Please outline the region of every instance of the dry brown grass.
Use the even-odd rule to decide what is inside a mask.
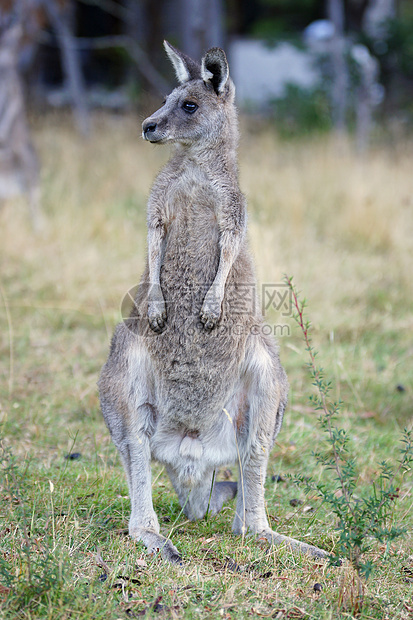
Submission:
[[[395,148],[377,148],[364,159],[357,157],[350,143],[338,144],[330,137],[290,144],[277,142],[272,134],[244,140],[241,161],[242,183],[249,198],[251,217],[251,238],[261,281],[271,281],[282,273],[292,273],[311,298],[313,320],[320,325],[329,324],[331,329],[344,320],[358,326],[360,313],[371,290],[375,288],[397,287],[406,293],[405,302],[412,296],[411,259],[413,252],[413,176],[411,172],[412,148],[407,146]],[[387,315],[393,310],[390,298]]]
[[[240,153],[241,183],[249,201],[251,242],[260,280],[264,282],[279,281],[282,273],[291,273],[311,296],[313,319],[318,323],[329,323],[332,329],[342,317],[343,299],[349,300],[345,308],[346,319],[356,324],[365,299],[373,288],[397,287],[407,298],[412,295],[411,260],[413,253],[413,177],[411,170],[413,148],[409,144],[373,150],[364,160],[355,155],[350,143],[337,145],[331,137],[291,143],[279,142],[272,132],[261,130],[261,135],[250,134],[245,120]],[[36,140],[43,164],[44,203],[47,220],[45,232],[37,238],[31,233],[22,202],[11,204],[1,212],[1,241],[7,270],[22,261],[30,266],[36,287],[36,275],[41,283],[64,288],[66,300],[78,303],[99,297],[104,301],[116,299],[140,276],[145,254],[145,205],[151,182],[167,155],[167,149],[149,146],[140,139],[139,121],[135,118],[99,116],[95,119],[93,140],[83,142],[74,135],[71,125],[59,116],[40,120]],[[388,314],[393,311],[389,299]]]

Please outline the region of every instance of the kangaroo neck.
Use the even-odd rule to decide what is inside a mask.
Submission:
[[[191,162],[206,172],[208,176],[212,174],[215,178],[227,175],[238,177],[237,146],[226,143],[217,142],[217,143],[205,145],[194,144],[190,145],[184,145],[180,144],[176,146],[175,154],[172,156],[179,158],[183,164]]]

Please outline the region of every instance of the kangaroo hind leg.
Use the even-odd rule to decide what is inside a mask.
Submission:
[[[240,534],[254,534],[263,536],[273,545],[287,544],[293,551],[310,554],[314,557],[327,557],[327,553],[316,547],[277,533],[271,529],[267,518],[264,494],[264,486],[270,449],[281,426],[283,412],[286,404],[288,387],[285,374],[280,364],[277,351],[274,343],[260,336],[250,336],[247,346],[246,356],[243,370],[244,388],[247,392],[247,412],[245,416],[245,422],[238,432],[238,442],[240,457],[240,486],[233,528],[234,532]]]
[[[127,357],[129,373],[126,382],[123,374],[118,371],[126,365],[124,357],[119,357],[118,346],[124,342],[114,338],[111,355],[103,369],[99,382],[99,388],[102,412],[114,443],[118,450],[126,473],[131,504],[131,514],[129,522],[129,533],[132,538],[142,541],[150,553],[160,551],[163,557],[173,563],[181,563],[181,557],[171,541],[160,534],[159,523],[153,507],[152,498],[150,437],[154,423],[155,413],[151,401],[148,378],[151,370],[149,361],[144,350],[137,349]],[[117,337],[121,337],[124,328],[120,328]]]

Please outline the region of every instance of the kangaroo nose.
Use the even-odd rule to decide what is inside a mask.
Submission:
[[[143,131],[145,135],[156,130],[157,124],[157,123],[150,121],[145,121],[143,125]]]

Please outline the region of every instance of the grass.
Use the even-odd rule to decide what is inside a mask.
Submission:
[[[96,115],[92,140],[85,144],[74,135],[70,122],[57,115],[37,119],[35,137],[42,162],[42,186],[46,224],[42,235],[32,235],[23,200],[6,205],[0,214],[1,273],[0,328],[0,409],[2,442],[0,504],[0,618],[42,619],[101,618],[297,618],[331,619],[352,617],[348,604],[338,605],[340,592],[352,593],[350,567],[329,568],[306,557],[295,557],[284,549],[271,550],[260,542],[231,536],[234,505],[229,504],[220,515],[195,523],[186,522],[164,470],[154,464],[153,500],[164,533],[169,534],[186,559],[184,568],[168,566],[124,535],[130,508],[123,471],[99,411],[95,381],[107,354],[110,335],[120,316],[121,297],[138,281],[143,268],[146,242],[145,205],[152,179],[167,156],[166,148],[153,148],[139,139],[139,119]],[[357,159],[349,142],[337,145],[331,137],[282,143],[264,126],[251,129],[244,122],[240,152],[241,183],[249,201],[250,237],[260,283],[281,283],[283,273],[291,274],[309,303],[308,314],[313,323],[313,340],[324,368],[334,383],[335,397],[345,400],[341,423],[351,437],[360,468],[360,489],[374,482],[379,460],[396,458],[401,429],[412,426],[412,313],[413,187],[411,143],[379,146],[364,159]],[[283,429],[272,452],[266,484],[267,509],[275,530],[332,550],[337,539],[333,514],[286,479],[286,474],[304,472],[321,475],[311,453],[324,441],[307,399],[312,390],[306,368],[307,354],[291,318],[269,310],[268,319],[272,324],[289,326],[280,339],[281,355],[292,386]],[[405,476],[393,519],[406,527],[407,533],[392,549],[375,548],[371,555],[377,569],[367,585],[367,600],[360,619],[410,619],[413,607],[412,479]],[[323,584],[320,594],[313,590],[315,582]],[[80,453],[79,459],[65,459],[65,455]],[[275,483],[271,477],[282,474],[283,480]],[[292,498],[304,501],[293,508]],[[225,476],[236,477],[235,468]]]

